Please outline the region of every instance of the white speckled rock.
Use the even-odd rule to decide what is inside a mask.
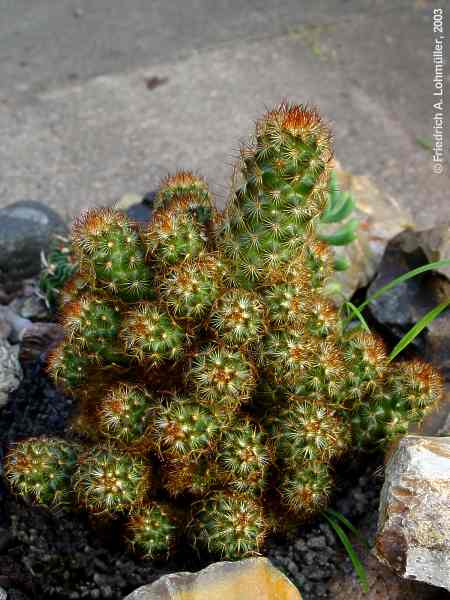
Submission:
[[[377,555],[379,559],[405,578],[418,580],[450,590],[450,437],[430,437],[409,435],[403,438],[391,456],[387,465],[385,482],[380,499],[380,512],[376,548]]]
[[[19,346],[12,346],[5,338],[0,338],[0,407],[6,404],[10,393],[18,387],[22,378],[22,371],[18,357]]]
[[[234,562],[221,562],[212,564],[198,573],[181,572],[164,576],[153,583],[139,588],[127,596],[124,600],[301,600],[300,594],[296,587],[277,569],[265,558],[253,558]]]

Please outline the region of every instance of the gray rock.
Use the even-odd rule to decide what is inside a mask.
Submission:
[[[0,210],[0,285],[8,292],[19,288],[22,280],[37,275],[41,268],[41,252],[47,253],[51,239],[54,234],[59,234],[63,235],[67,233],[67,227],[59,215],[54,211],[40,202],[29,200],[22,200]]]
[[[381,296],[370,304],[370,312],[377,322],[388,330],[398,339],[428,312],[442,302],[450,298],[450,281],[443,272],[425,272],[401,284]],[[387,247],[376,278],[368,289],[369,296],[396,277],[433,260],[442,259],[445,245],[443,230],[450,231],[448,225],[421,232],[405,231],[396,236]],[[450,306],[438,316],[414,341],[411,346],[427,361],[431,363],[440,370],[448,387],[446,395],[439,411],[426,419],[423,431],[427,433],[445,432],[449,428],[444,424],[450,415],[450,351]]]
[[[122,196],[120,200],[114,205],[114,209],[123,211],[127,213],[128,217],[133,220],[142,225],[147,224],[151,218],[153,211],[153,198],[156,192],[150,192],[143,197],[137,194],[132,193],[128,193]]]
[[[19,385],[23,375],[18,356],[19,346],[12,346],[5,338],[0,338],[0,408],[7,403],[10,393],[14,391]]]
[[[381,495],[378,530],[376,542],[376,554],[380,561],[405,578],[417,580],[450,590],[450,437],[407,436],[402,439],[390,458],[386,468],[385,481]]]
[[[37,323],[32,323],[23,331],[20,347],[20,351],[19,355],[21,363],[36,361],[54,345],[63,339],[64,335],[64,331],[62,325],[56,323],[42,322]]]
[[[36,285],[29,286],[22,286],[22,290],[18,292],[14,299],[10,302],[9,307],[11,309],[22,318],[34,321],[39,321],[48,319],[49,315],[48,308],[42,294]]]
[[[448,281],[443,277],[428,272],[402,283],[372,302],[370,306],[370,310],[375,319],[381,324],[389,328],[393,333],[399,337],[427,312],[444,299],[446,294],[449,290]],[[391,280],[406,272],[428,263],[429,261],[420,243],[420,233],[412,231],[403,231],[389,242],[378,270],[378,274],[368,289],[368,295],[372,295]]]
[[[22,339],[24,331],[31,325],[31,321],[19,315],[9,306],[0,306],[0,337],[8,338],[10,342],[15,343],[19,342]]]
[[[419,244],[430,262],[433,262],[445,259],[450,259],[450,224],[444,224],[424,231],[417,232],[416,236]],[[450,279],[450,266],[440,267],[437,271]]]
[[[275,568],[270,561],[265,558],[252,558],[235,562],[221,562],[212,564],[198,573],[183,572],[170,574],[162,577],[152,584],[140,587],[123,600],[175,600],[183,598],[183,600],[273,600],[301,600],[300,593],[284,574]]]

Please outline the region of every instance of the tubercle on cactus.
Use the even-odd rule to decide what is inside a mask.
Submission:
[[[199,401],[208,405],[218,404],[223,405],[238,406],[249,399],[255,387],[254,366],[241,351],[229,349],[212,344],[197,355],[194,361],[192,369],[187,374],[196,389]]]
[[[173,360],[178,359],[183,353],[185,347],[189,343],[186,333],[180,326],[176,324],[168,313],[163,311],[157,304],[149,302],[141,302],[132,306],[131,310],[125,313],[119,334],[127,353],[141,363],[148,363],[154,367],[168,359]]]
[[[174,548],[179,534],[179,525],[180,519],[175,510],[169,504],[152,501],[147,504],[142,506],[139,510],[131,514],[127,524],[127,528],[129,536],[128,540],[132,548],[145,557],[149,557],[155,559],[168,558],[171,552]]]
[[[173,175],[169,175],[162,181],[156,197],[155,209],[158,210],[162,208],[181,208],[189,211],[200,206],[209,208],[213,208],[212,199],[205,180],[189,171],[179,171]]]
[[[120,512],[142,505],[151,481],[151,469],[142,457],[130,455],[107,445],[91,447],[78,458],[78,467],[74,475],[74,487],[79,503],[94,513],[98,513],[115,511]]]
[[[161,406],[159,411],[155,416],[150,425],[152,435],[156,441],[160,453],[171,458],[182,458],[195,459],[212,450],[218,439],[220,428],[220,421],[207,407],[201,406],[196,402],[186,398],[175,397],[167,402],[165,406]]]
[[[206,547],[213,555],[235,559],[254,554],[260,549],[268,532],[268,525],[264,517],[262,507],[257,501],[245,496],[236,496],[222,492],[218,492],[209,496],[195,505],[193,511],[194,517],[190,524],[189,533],[196,547]]]
[[[172,210],[161,210],[156,213],[145,235],[148,255],[163,268],[167,265],[172,265],[184,259],[188,260],[196,257],[206,250],[207,236],[204,226],[198,222],[194,215],[176,209]]]
[[[325,463],[317,461],[304,461],[298,463],[282,476],[279,486],[279,490],[283,502],[291,512],[302,515],[314,514],[326,506],[332,487],[332,479],[329,466]]]
[[[443,382],[433,367],[419,360],[390,364],[383,344],[376,336],[357,330],[348,332],[326,292],[335,266],[331,246],[320,238],[319,222],[339,222],[339,212],[347,216],[351,201],[341,211],[323,213],[327,205],[333,154],[329,129],[314,109],[283,103],[257,121],[253,142],[241,150],[239,179],[222,214],[215,208],[205,180],[185,170],[166,177],[157,194],[153,218],[144,230],[133,223],[122,213],[109,209],[91,209],[75,223],[71,240],[78,268],[60,294],[65,338],[50,354],[48,370],[55,382],[78,399],[78,412],[72,426],[83,443],[45,438],[22,441],[8,452],[5,469],[13,490],[49,507],[73,503],[92,513],[119,514],[127,524],[125,535],[135,552],[160,560],[176,550],[178,534],[185,535],[193,547],[223,558],[234,559],[259,553],[270,530],[284,532],[308,520],[325,508],[333,489],[333,474],[349,452],[384,447],[439,405]]]
[[[265,310],[263,304],[257,295],[246,290],[232,289],[224,293],[215,304],[213,307],[210,319],[210,324],[217,334],[228,346],[243,348],[259,341],[265,328]]]
[[[145,263],[145,248],[137,227],[129,221],[123,213],[108,208],[90,210],[74,223],[72,239],[74,247],[79,256],[81,272],[97,282],[99,286],[115,296],[125,301],[132,301],[152,296],[151,275]]]
[[[118,332],[120,322],[119,305],[85,294],[77,300],[65,305],[63,311],[63,325],[71,345],[85,350],[94,356],[113,359],[114,353],[111,349]]]
[[[149,443],[143,438],[151,415],[157,411],[158,401],[141,386],[120,382],[109,389],[99,408],[98,414],[99,430],[108,437],[117,440],[117,442],[126,444]]]

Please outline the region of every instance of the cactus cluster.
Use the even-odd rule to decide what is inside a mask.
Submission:
[[[47,438],[20,441],[6,456],[6,474],[13,489],[48,507],[71,504],[91,512],[120,516],[125,522],[124,536],[136,551],[155,558],[166,558],[180,538],[223,558],[237,558],[259,552],[269,531],[301,523],[326,507],[332,492],[334,471],[350,452],[386,445],[435,408],[441,396],[442,382],[432,367],[418,360],[390,365],[382,340],[357,328],[349,330],[325,291],[334,269],[333,251],[317,230],[323,213],[330,222],[338,219],[328,205],[332,154],[330,131],[317,112],[302,106],[282,104],[259,119],[253,142],[242,150],[236,183],[224,212],[215,209],[206,181],[188,172],[180,172],[162,181],[151,222],[144,230],[128,220],[125,214],[107,208],[90,210],[73,225],[72,246],[79,268],[61,294],[61,312],[66,338],[51,354],[48,368],[55,382],[77,398],[79,408],[72,425],[81,443]],[[348,214],[348,202],[335,213]]]

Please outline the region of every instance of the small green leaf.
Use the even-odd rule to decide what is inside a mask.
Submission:
[[[327,197],[327,205],[325,209],[320,218],[320,220],[326,219],[327,215],[335,211],[339,204],[342,200],[336,174],[333,170],[330,177],[329,191]]]
[[[337,206],[333,210],[327,211],[327,214],[323,214],[320,220],[323,223],[334,223],[341,222],[351,214],[355,207],[355,202],[353,198],[350,194],[342,192],[341,195],[341,200]]]
[[[443,260],[432,262],[412,270],[396,278],[378,290],[372,295],[367,298],[363,303],[357,307],[361,311],[371,302],[375,300],[385,293],[407,280],[430,270],[431,270],[450,265],[450,259],[443,259]]]
[[[416,139],[417,144],[424,148],[424,149],[431,150],[433,149],[433,143],[431,139],[418,136]]]
[[[318,238],[332,245],[340,246],[338,245],[346,245],[350,243],[356,239],[356,230],[358,226],[358,219],[350,219],[345,225],[335,232],[330,234],[322,233],[319,234]]]
[[[365,330],[369,333],[370,333],[370,329],[366,321],[362,315],[360,311],[352,302],[346,300],[345,305],[348,310],[350,314],[351,313],[352,313],[358,318],[362,325]],[[346,325],[348,322],[347,320]]]
[[[407,332],[393,349],[388,358],[389,362],[391,361],[411,343],[421,332],[424,329],[448,307],[450,306],[450,299],[443,302],[430,311],[425,315]]]
[[[324,517],[329,523],[334,530],[344,547],[352,563],[361,586],[362,590],[366,593],[369,591],[367,574],[364,566],[358,557],[351,543],[344,530],[340,526],[335,519],[324,513],[322,513]]]
[[[343,257],[336,257],[334,261],[333,267],[335,271],[343,271],[347,270],[350,266],[350,262],[347,257],[341,256]]]
[[[351,522],[341,513],[330,508],[323,511],[330,516],[341,521],[355,536],[357,536],[360,541],[365,545],[367,549],[370,549],[369,542],[361,533],[357,528],[353,526]]]

